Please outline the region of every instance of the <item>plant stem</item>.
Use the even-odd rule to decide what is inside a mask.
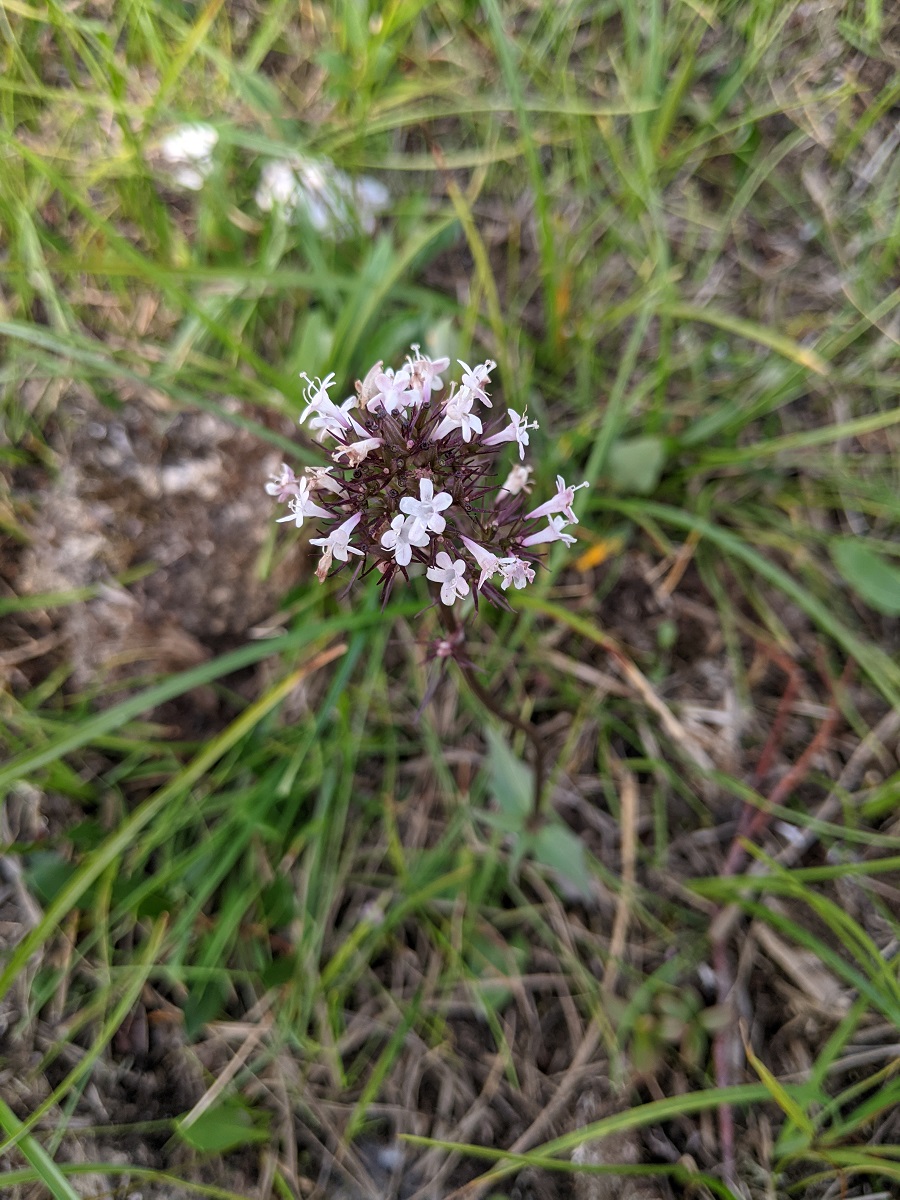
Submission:
[[[533,753],[533,793],[531,823],[538,825],[542,814],[542,801],[546,770],[546,761],[543,743],[539,732],[531,723],[501,707],[477,677],[476,668],[469,664],[456,659],[461,674],[470,690],[487,710],[509,725],[523,733],[529,740]],[[464,644],[464,632],[452,609],[442,605],[440,609],[441,620],[448,633],[460,647]]]

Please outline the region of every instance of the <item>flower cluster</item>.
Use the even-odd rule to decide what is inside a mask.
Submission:
[[[523,513],[531,468],[517,463],[498,489],[492,467],[499,448],[515,443],[521,461],[535,423],[510,408],[504,418],[489,416],[492,405],[487,389],[495,363],[489,360],[472,368],[460,360],[462,379],[445,390],[442,377],[449,367],[449,359],[430,360],[413,345],[413,353],[397,371],[377,363],[356,386],[356,395],[337,405],[329,395],[335,379],[306,380],[305,409],[299,420],[322,442],[332,443],[333,466],[306,469],[299,477],[286,464],[265,490],[290,508],[280,520],[302,525],[308,519],[334,523],[327,535],[310,539],[323,553],[316,575],[323,581],[334,563],[356,563],[356,574],[374,569],[381,573],[385,600],[399,575],[408,580],[416,564],[440,590],[440,601],[448,607],[470,594],[505,606],[504,591],[523,588],[535,578],[535,548],[558,540],[571,545],[576,539],[564,530],[578,521],[572,506],[576,492],[588,483],[570,486],[558,475],[556,495]]]
[[[358,231],[371,235],[376,229],[378,216],[390,207],[391,195],[384,183],[370,176],[351,177],[326,158],[315,159],[295,153],[285,158],[268,159],[263,163],[255,196],[256,205],[263,213],[278,211],[287,223],[305,221],[318,233],[336,240],[351,236]],[[174,185],[200,192],[214,169],[219,133],[213,126],[199,122],[179,125],[164,136],[160,143],[160,155],[167,165]]]
[[[375,232],[377,216],[390,206],[390,193],[384,184],[368,175],[354,180],[328,160],[313,160],[296,155],[288,159],[273,159],[263,166],[255,198],[257,206],[264,212],[280,210],[287,221],[296,220],[301,214],[317,232],[337,238],[349,235],[358,227],[367,234]]]
[[[189,123],[177,127],[164,138],[160,147],[161,155],[171,168],[174,181],[181,186],[194,191],[200,191],[214,168],[213,154],[219,138],[218,132],[211,126],[201,123]]]

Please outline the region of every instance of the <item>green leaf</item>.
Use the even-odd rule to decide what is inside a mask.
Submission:
[[[296,900],[293,887],[287,876],[278,875],[263,889],[260,895],[260,900],[267,924],[276,928],[288,925],[293,918],[296,908]]]
[[[831,545],[831,555],[837,569],[849,585],[865,603],[877,611],[889,616],[900,616],[900,569],[858,538],[848,537],[835,540]]]
[[[619,491],[644,495],[652,493],[657,487],[666,458],[666,447],[661,437],[643,436],[620,440],[614,444],[610,451],[607,466],[612,484]]]
[[[40,1180],[54,1200],[78,1200],[79,1194],[65,1178],[60,1169],[40,1143],[29,1134],[23,1133],[24,1125],[0,1097],[0,1129],[9,1136],[18,1136],[18,1149],[34,1169],[36,1178]],[[8,1179],[8,1173],[4,1170],[4,1177]]]
[[[48,850],[36,852],[28,857],[24,872],[25,878],[29,888],[42,905],[46,905],[52,901],[69,882],[77,870],[74,864],[66,860],[56,851]]]
[[[220,980],[214,979],[193,985],[184,1004],[184,1022],[185,1034],[189,1040],[195,1039],[206,1024],[220,1016],[224,1009],[229,993],[227,986]]]
[[[590,896],[592,882],[584,846],[580,838],[565,825],[556,822],[543,826],[533,838],[533,856],[536,862],[551,869],[568,885],[586,899]]]
[[[515,828],[521,829],[532,807],[533,791],[532,770],[514,755],[508,744],[496,730],[488,726],[485,731],[489,747],[488,762],[489,790],[503,814],[515,821]]]
[[[211,1153],[223,1153],[241,1146],[267,1140],[269,1135],[263,1114],[253,1112],[239,1097],[230,1097],[204,1111],[196,1120],[187,1125],[180,1121],[176,1123],[176,1130],[183,1141],[196,1150]]]

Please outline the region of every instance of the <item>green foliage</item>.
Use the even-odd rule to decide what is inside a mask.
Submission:
[[[266,1142],[269,1137],[267,1113],[249,1108],[239,1097],[231,1096],[208,1107],[189,1123],[184,1120],[177,1121],[175,1126],[178,1136],[193,1149],[205,1154],[219,1154],[257,1142]]]
[[[533,805],[533,771],[514,755],[508,744],[497,731],[488,726],[485,731],[490,749],[488,757],[489,791],[499,809],[498,813],[483,812],[478,815],[481,822],[508,835],[511,847],[510,864],[514,870],[526,857],[549,870],[565,890],[589,899],[592,891],[591,874],[583,841],[553,813],[543,816],[535,823]]]
[[[900,616],[900,569],[865,543],[853,538],[836,540],[831,547],[832,558],[841,574],[852,589],[868,604],[877,611],[889,616]]]

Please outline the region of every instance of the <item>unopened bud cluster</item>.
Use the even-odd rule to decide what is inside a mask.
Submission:
[[[577,487],[569,486],[558,476],[555,496],[524,514],[523,495],[529,491],[530,466],[516,465],[499,488],[493,473],[494,457],[506,443],[516,443],[521,461],[535,423],[510,408],[505,418],[490,419],[491,402],[487,389],[495,363],[489,360],[472,368],[460,360],[462,378],[445,392],[442,377],[450,365],[447,357],[432,361],[415,346],[405,365],[396,371],[377,363],[356,386],[356,394],[338,406],[328,395],[335,379],[307,380],[306,408],[300,418],[322,443],[331,442],[333,466],[307,469],[298,477],[286,464],[265,489],[291,510],[278,520],[294,522],[299,528],[309,518],[333,523],[327,535],[310,539],[323,553],[316,575],[323,582],[334,563],[356,562],[356,574],[379,570],[386,599],[398,575],[408,580],[411,566],[422,565],[429,580],[439,585],[442,604],[449,605],[473,592],[504,605],[503,591],[523,588],[536,577],[534,548],[553,541],[575,542],[565,527],[578,521],[571,507]]]

